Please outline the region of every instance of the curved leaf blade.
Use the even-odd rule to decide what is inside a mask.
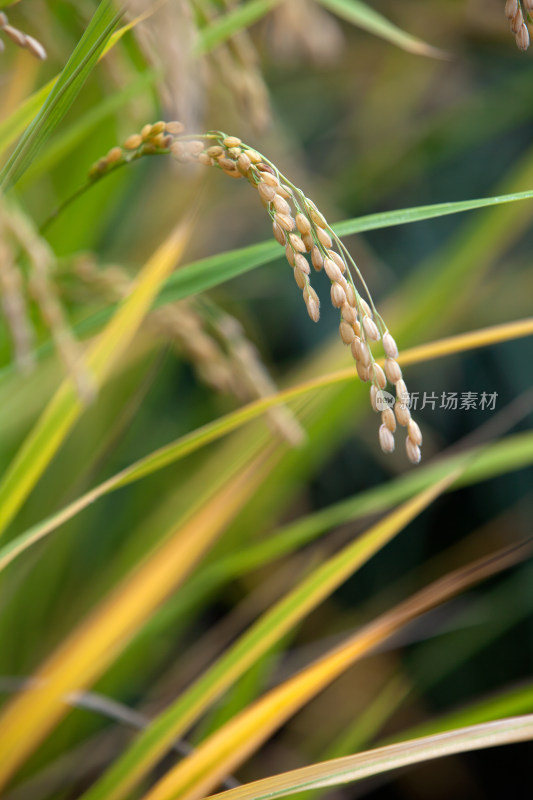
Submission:
[[[432,46],[415,36],[406,32],[391,22],[385,17],[374,9],[359,0],[319,0],[320,4],[341,18],[413,54],[441,58],[446,57],[444,52]]]
[[[115,12],[110,0],[102,0],[90,23],[34,120],[27,129],[8,161],[0,173],[0,188],[4,189],[17,182],[40,148],[69,109],[99,58],[116,26],[121,15]]]
[[[127,795],[134,786],[167,751],[173,740],[180,737],[218,697],[231,686],[261,657],[300,621],[392,539],[437,498],[457,477],[453,473],[402,505],[316,569],[253,624],[243,636],[174,703],[157,717],[150,726],[94,786],[84,796],[84,800],[119,800]]]
[[[144,800],[196,800],[216,786],[221,778],[235,769],[293,715],[351,666],[372,651],[414,619],[455,596],[466,588],[520,561],[530,552],[530,541],[525,541],[476,561],[441,578],[365,626],[342,643],[278,686],[271,690],[204,741],[196,751],[173,768],[145,795]]]
[[[261,415],[271,408],[321,388],[340,382],[354,379],[353,369],[349,368],[301,384],[293,388],[254,402],[211,422],[144,457],[92,489],[52,516],[21,534],[0,549],[0,572],[19,555],[104,495],[143,478],[185,457],[196,450],[213,442]],[[402,353],[402,363],[407,364],[417,363],[470,349],[533,334],[533,319],[496,326],[452,337],[406,350]],[[525,434],[519,446],[514,447],[506,443],[497,443],[488,448],[482,448],[474,464],[467,468],[468,475],[477,480],[488,474],[495,474],[494,469],[518,468],[530,462],[532,453]],[[402,479],[402,484],[409,483],[413,492],[429,484],[437,472],[439,479],[448,462],[414,472],[406,479]],[[335,519],[336,510],[330,509],[314,516],[318,519],[332,519],[326,525],[339,523]],[[406,494],[395,498],[399,501],[406,499]],[[499,454],[495,458],[491,457],[494,450]],[[391,486],[385,494],[391,495]]]
[[[483,723],[395,744],[313,765],[271,777],[210,796],[207,800],[258,800],[287,796],[302,791],[343,785],[399,768],[458,753],[531,740],[533,736],[533,714]]]
[[[0,536],[26,499],[83,409],[83,405],[72,380],[68,378],[62,383],[35,424],[0,482]],[[119,307],[108,325],[89,351],[86,362],[97,386],[103,382],[116,362],[130,342],[150,307],[164,280],[172,270],[182,253],[188,238],[192,222],[190,217],[179,225],[151,257],[138,277],[130,294]]]
[[[199,260],[183,267],[168,279],[155,305],[157,307],[189,297],[214,288],[230,280],[273,261],[282,254],[279,246],[273,239]],[[533,190],[492,197],[415,207],[367,215],[333,224],[332,228],[340,237],[404,224],[413,223],[478,209],[526,200],[533,199]],[[91,333],[106,321],[112,313],[113,306],[92,316],[75,327],[76,333],[80,335]]]

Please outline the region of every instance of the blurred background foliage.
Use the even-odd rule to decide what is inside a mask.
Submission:
[[[189,131],[224,130],[258,148],[314,200],[330,222],[382,211],[531,189],[533,177],[532,54],[517,51],[499,0],[379,1],[371,5],[396,26],[442,52],[412,53],[360,28],[313,0],[272,3],[260,19],[212,49],[204,31],[239,4],[204,0],[188,3],[169,0],[123,38],[97,65],[76,101],[16,187],[16,200],[38,227],[85,179],[92,163],[150,120],[182,119]],[[7,568],[0,587],[0,676],[28,676],[76,624],[190,507],[250,460],[263,476],[187,584],[168,601],[93,688],[149,715],[158,712],[299,577],[369,526],[376,514],[324,525],[323,536],[254,569],[224,573],[210,584],[209,570],[302,518],[394,481],[411,470],[402,451],[385,457],[378,448],[376,422],[355,379],[306,397],[298,406],[307,441],[295,450],[261,420],[89,506]],[[351,669],[297,715],[237,772],[241,781],[289,769],[342,752],[353,752],[455,712],[504,694],[501,714],[533,711],[531,563],[489,581],[408,628],[400,639]],[[369,232],[347,242],[401,348],[530,315],[533,294],[531,204],[527,201]],[[184,263],[268,239],[269,223],[243,183],[162,158],[142,160],[106,179],[79,198],[49,226],[46,236],[54,254],[53,281],[73,330],[114,299],[93,277],[104,272],[129,281],[176,223],[197,201],[200,207]],[[271,685],[277,683],[357,625],[390,607],[445,571],[526,536],[531,531],[531,452],[522,464],[444,495],[349,580],[238,682],[188,737],[194,744]],[[146,323],[94,403],[87,408],[10,527],[10,537],[21,533],[136,459],[238,406],[245,398],[212,390],[168,320],[159,327]],[[494,411],[422,408],[417,417],[425,436],[425,465],[449,453],[529,431],[532,416],[531,341],[525,338],[405,368],[412,392],[498,393]],[[351,364],[337,339],[337,315],[324,301],[320,325],[310,323],[282,257],[210,291],[208,303],[237,319],[276,383],[283,386]],[[30,759],[5,798],[76,798],[132,739],[127,727],[87,710],[74,710]],[[530,744],[444,760],[341,791],[347,796],[460,798],[525,797],[531,792]],[[26,97],[61,70],[97,4],[32,0],[9,8],[10,22],[39,39],[49,52],[45,63],[8,44],[0,57],[0,120],[7,119]],[[33,300],[28,307],[41,355],[34,370],[22,375],[13,370],[10,330],[0,327],[0,463],[6,469],[65,371]],[[190,300],[204,322],[212,306]],[[130,18],[147,10],[147,3],[131,2]]]

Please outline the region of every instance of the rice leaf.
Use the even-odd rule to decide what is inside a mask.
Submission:
[[[248,0],[250,1],[237,5],[225,14],[212,21],[209,25],[200,30],[194,50],[197,55],[201,55],[210,51],[233,36],[261,19],[278,4],[281,0]]]
[[[229,774],[295,713],[352,665],[372,651],[412,620],[478,582],[516,563],[529,552],[529,541],[500,551],[448,574],[384,614],[288,680],[266,693],[263,697],[202,743],[196,751],[172,769],[144,796],[143,800],[195,800],[214,788],[225,775]]]
[[[74,423],[83,411],[83,405],[72,381],[69,377],[61,385],[42,413],[0,482],[0,536],[17,512],[51,460]],[[86,363],[97,387],[102,384],[131,341],[164,281],[182,254],[192,226],[192,218],[189,217],[175,229],[149,260],[139,275],[130,294],[118,308],[114,316],[88,353]]]
[[[0,548],[0,571],[26,550],[104,495],[145,477],[185,457],[196,450],[216,440],[261,415],[270,408],[318,389],[343,381],[355,379],[351,368],[309,381],[261,400],[255,401],[188,434],[148,455],[89,491],[46,520],[37,524]],[[407,364],[418,363],[470,349],[533,334],[533,320],[525,320],[463,334],[406,350],[402,353],[402,363]],[[467,475],[479,480],[498,473],[523,466],[533,458],[533,450],[527,446],[527,433],[515,445],[498,443],[487,448],[481,448],[474,464],[468,464]],[[406,482],[413,491],[426,487],[437,472],[441,475],[448,461],[416,472],[402,478],[400,483]],[[338,512],[331,508],[315,516],[324,520],[323,525],[339,524],[345,517],[332,524],[332,515]],[[385,495],[402,501],[407,495],[396,496],[394,488],[395,483],[386,487]],[[372,511],[384,510],[385,506],[378,505],[385,499],[380,494],[380,499]],[[497,452],[496,460],[490,455],[494,448]],[[307,521],[303,520],[297,526],[305,525]]]
[[[458,753],[463,753],[490,747],[531,740],[533,736],[533,714],[482,723],[392,745],[313,765],[274,776],[211,796],[209,800],[260,800],[286,796],[303,791],[343,785],[403,767]]]
[[[96,64],[120,18],[114,9],[111,0],[102,0],[89,25],[39,112],[24,134],[7,163],[0,173],[0,188],[5,189],[17,182],[51,133],[60,122],[72,104]]]
[[[166,752],[173,741],[192,725],[204,711],[268,650],[397,534],[420,513],[454,481],[457,475],[454,471],[444,479],[405,503],[315,570],[269,610],[205,673],[174,703],[155,719],[150,727],[134,743],[128,750],[84,796],[84,800],[117,800],[127,795],[136,784]]]
[[[99,606],[58,648],[35,675],[25,692],[15,698],[0,717],[0,787],[4,784],[53,727],[69,710],[63,701],[64,695],[87,686],[103,672],[157,607],[180,583],[240,508],[244,498],[257,489],[263,476],[258,472],[250,478],[246,469],[227,481],[207,499],[203,498],[185,522],[173,528],[149,556],[122,581]]]
[[[319,0],[320,4],[341,18],[413,54],[442,58],[445,54],[440,50],[431,46],[420,39],[402,30],[369,5],[358,0]]]
[[[168,279],[156,303],[157,307],[186,298],[218,286],[232,279],[273,261],[281,255],[279,245],[273,241],[267,241],[202,259],[183,267]],[[494,197],[402,209],[363,216],[334,224],[332,228],[340,236],[344,236],[409,223],[413,223],[457,213],[526,200],[533,198],[533,189]],[[93,331],[103,324],[112,312],[108,309],[103,309],[75,327],[76,334],[82,335]]]

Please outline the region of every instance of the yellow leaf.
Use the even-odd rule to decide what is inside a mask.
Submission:
[[[175,229],[149,260],[139,275],[128,297],[124,300],[107,326],[92,346],[87,356],[87,370],[94,380],[95,388],[102,385],[130,343],[163,284],[181,256],[192,228],[193,214]],[[18,511],[58,449],[84,408],[73,382],[70,377],[63,382],[34,426],[0,483],[0,536]]]
[[[269,800],[303,791],[341,785],[402,767],[453,754],[467,752],[484,748],[525,741],[533,739],[533,715],[525,715],[474,725],[399,743],[309,766],[244,785],[212,796],[208,800]]]
[[[531,544],[527,541],[498,552],[454,572],[437,581],[366,626],[346,641],[279,686],[269,692],[213,734],[192,754],[167,773],[142,800],[197,800],[211,790],[240,764],[289,718],[353,664],[409,622],[473,584],[522,559]]]
[[[172,531],[163,541],[86,620],[57,650],[35,675],[31,687],[9,705],[0,718],[0,786],[4,785],[6,781],[53,727],[70,709],[61,699],[72,690],[86,687],[106,669],[159,604],[182,582],[191,569],[240,508],[244,500],[258,488],[264,476],[253,466],[242,470],[209,499],[199,504],[195,511],[181,527]]]
[[[355,379],[353,366],[311,379],[267,397],[250,403],[213,421],[146,456],[87,492],[48,519],[36,525],[12,542],[8,548],[0,549],[0,572],[24,551],[43,538],[101,497],[114,490],[184,457],[195,450],[218,439],[264,413],[271,408],[321,388]],[[527,336],[533,334],[533,319],[525,319],[485,328],[445,338],[408,349],[402,352],[401,361],[403,365],[418,363],[479,347]]]

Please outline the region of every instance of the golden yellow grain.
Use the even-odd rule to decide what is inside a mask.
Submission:
[[[294,220],[290,215],[284,215],[276,214],[275,219],[282,228],[287,231],[293,231],[295,225]]]
[[[257,185],[257,189],[261,198],[267,203],[271,202],[274,198],[276,194],[275,189],[263,182],[261,182]],[[228,161],[225,159],[219,159],[219,164],[223,161]],[[278,216],[286,216],[284,215],[275,215]],[[278,223],[281,224],[279,221],[278,219]]]
[[[419,447],[408,437],[405,444],[406,448],[406,452],[409,459],[413,464],[418,464],[421,459],[421,452]]]
[[[326,249],[331,248],[332,242],[331,238],[327,232],[323,229],[317,226],[316,233],[317,237],[319,241]]]
[[[288,202],[278,194],[275,195],[272,202],[276,212],[289,216],[291,215],[291,208]]]
[[[395,360],[390,358],[386,358],[384,364],[385,373],[390,383],[395,384],[402,379],[402,373],[401,369],[399,365]]]
[[[284,246],[286,243],[286,235],[284,231],[275,219],[272,224],[274,237],[279,244]]]
[[[382,422],[393,434],[396,429],[396,419],[394,413],[390,407],[385,407],[381,414]]]
[[[341,308],[346,302],[346,294],[342,286],[337,282],[333,282],[331,286],[331,301],[334,307]]]
[[[324,260],[319,248],[315,244],[311,251],[311,258],[314,268],[318,271],[322,269]]]
[[[297,228],[302,235],[309,234],[311,231],[311,224],[308,218],[300,212],[295,215],[295,220]]]
[[[393,453],[395,445],[394,436],[390,429],[384,424],[382,424],[379,429],[379,441],[381,449],[385,453]]]
[[[295,280],[299,288],[303,290],[306,285],[307,281],[306,275],[302,271],[302,270],[297,267],[295,267],[293,272]]]
[[[308,262],[304,255],[300,253],[295,253],[294,259],[295,267],[298,267],[304,274],[309,275],[310,273],[310,267]]]
[[[304,243],[300,237],[295,233],[289,233],[289,239],[292,246],[295,250],[301,253],[306,252],[306,248]]]
[[[340,324],[339,329],[341,339],[345,345],[349,345],[353,342],[355,334],[352,326],[347,322],[343,320]]]
[[[176,121],[170,121],[165,123],[165,131],[172,135],[178,135],[184,131],[184,126],[182,122]]]
[[[124,143],[124,148],[128,150],[135,150],[139,148],[142,144],[143,140],[140,134],[133,134],[126,139]]]

